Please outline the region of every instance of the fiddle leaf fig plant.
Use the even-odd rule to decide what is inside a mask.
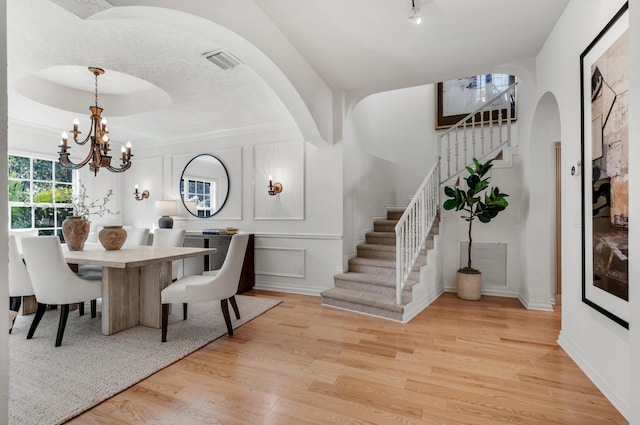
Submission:
[[[500,192],[499,187],[489,188],[489,184],[490,178],[487,174],[493,166],[493,160],[489,160],[483,164],[479,162],[476,158],[473,158],[474,167],[466,166],[469,175],[464,179],[467,186],[466,191],[456,186],[446,186],[444,189],[445,195],[449,198],[444,202],[443,207],[446,210],[464,211],[466,213],[459,216],[468,222],[468,256],[467,267],[460,269],[461,273],[477,274],[479,271],[472,268],[471,249],[472,251],[472,223],[476,219],[483,223],[488,223],[509,205],[506,199],[508,195]]]

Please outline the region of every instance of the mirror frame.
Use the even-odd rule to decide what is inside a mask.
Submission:
[[[202,153],[204,154],[199,154],[190,159],[184,167],[181,174],[179,184],[179,194],[183,205],[189,214],[194,217],[204,219],[213,217],[221,211],[224,207],[229,197],[231,186],[229,173],[225,165],[219,158],[214,155],[206,153]],[[180,183],[184,181],[185,172],[191,163],[198,158],[202,157],[204,156],[210,157],[218,161],[224,171],[227,178],[227,189],[226,194],[219,207],[215,212],[208,216],[199,216],[191,212],[187,206],[185,202],[183,194],[180,190]]]

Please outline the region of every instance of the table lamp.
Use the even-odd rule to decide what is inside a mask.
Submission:
[[[169,228],[169,229],[173,227],[173,220],[171,216],[178,214],[177,201],[173,200],[161,200],[155,202],[154,206],[156,214],[160,215],[158,222],[159,228]]]

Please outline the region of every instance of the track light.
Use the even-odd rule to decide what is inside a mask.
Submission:
[[[417,15],[417,10],[415,4],[415,0],[412,0],[411,14],[408,18],[408,21],[414,24],[418,25],[422,22],[422,18],[418,13]]]

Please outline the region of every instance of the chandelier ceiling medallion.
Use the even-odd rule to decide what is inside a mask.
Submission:
[[[71,148],[67,145],[68,137],[67,131],[63,132],[61,136],[59,156],[59,162],[64,168],[78,169],[88,164],[96,176],[100,168],[105,168],[110,171],[115,172],[123,172],[131,167],[132,148],[131,141],[121,147],[121,165],[117,168],[111,165],[112,156],[108,153],[111,151],[107,127],[107,120],[100,115],[104,109],[98,106],[98,76],[106,73],[103,69],[95,67],[88,67],[89,71],[93,73],[95,77],[95,106],[90,106],[91,116],[90,115],[91,125],[88,136],[79,142],[77,137],[82,133],[78,130],[79,122],[78,118],[74,118],[72,132],[74,142],[79,145],[84,145],[90,142],[90,149],[85,159],[78,163],[74,163],[70,160],[68,150]]]

